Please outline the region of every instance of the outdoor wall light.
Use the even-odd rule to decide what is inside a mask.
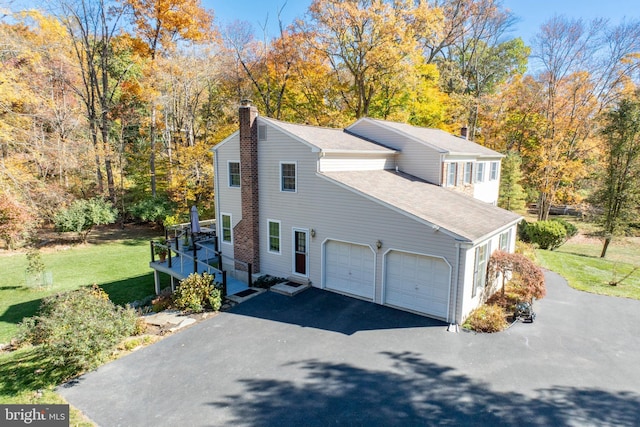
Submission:
[[[376,243],[376,247],[379,249],[381,249],[383,244],[382,243],[380,240],[377,240]]]
[[[315,237],[316,234],[315,229],[311,229],[310,231],[311,237]]]

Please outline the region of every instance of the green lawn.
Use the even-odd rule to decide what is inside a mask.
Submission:
[[[613,281],[619,281],[636,267],[640,267],[640,247],[637,238],[621,238],[611,244],[609,248],[605,260],[599,257],[602,245],[592,241],[585,242],[578,239],[570,241],[554,251],[538,250],[536,252],[539,263],[544,267],[557,273],[564,277],[572,287],[585,291],[600,294],[631,298],[640,299],[640,268],[616,286],[608,284]]]
[[[125,304],[154,293],[153,273],[148,264],[150,260],[149,237],[136,237],[128,240],[124,230],[124,240],[104,241],[85,245],[65,246],[58,246],[54,249],[42,250],[42,258],[47,270],[52,271],[53,283],[51,289],[41,290],[32,289],[26,286],[26,272],[27,262],[25,254],[14,254],[0,257],[0,270],[4,273],[0,279],[0,343],[9,341],[16,331],[17,325],[23,318],[35,314],[43,297],[60,292],[74,289],[95,283],[101,286],[116,304]]]
[[[148,265],[150,258],[149,239],[157,234],[150,230],[140,229],[118,230],[110,229],[103,233],[90,244],[59,246],[41,251],[44,264],[53,276],[53,284],[49,290],[35,289],[26,286],[26,273],[27,261],[25,253],[17,253],[0,256],[0,267],[4,274],[0,280],[0,342],[8,342],[15,333],[19,322],[25,317],[35,314],[43,297],[56,293],[98,283],[116,304],[122,304],[143,298],[154,293],[153,275]],[[56,403],[66,403],[52,390],[69,376],[64,369],[54,367],[39,347],[26,347],[19,350],[7,353],[0,353],[0,403],[31,403],[35,404]],[[93,425],[72,407],[70,425],[88,426]]]

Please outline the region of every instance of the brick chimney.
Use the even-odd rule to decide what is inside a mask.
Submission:
[[[461,132],[460,133],[462,138],[467,139],[468,130],[469,129],[465,126],[461,128]]]
[[[248,100],[242,100],[239,109],[240,164],[241,174],[241,205],[242,219],[234,228],[234,257],[241,261],[252,264],[253,273],[260,271],[259,228],[259,207],[258,156],[258,140],[257,125],[258,109]]]

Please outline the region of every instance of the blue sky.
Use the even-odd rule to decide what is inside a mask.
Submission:
[[[628,19],[640,19],[640,2],[636,0],[503,0],[503,4],[514,12],[520,20],[514,28],[513,37],[521,36],[527,44],[542,23],[555,15],[563,15],[569,18],[581,18],[587,21],[597,17],[609,18],[614,23],[619,23],[624,17]],[[205,7],[213,9],[218,23],[223,25],[237,20],[248,21],[253,25],[255,31],[259,33],[260,27],[268,16],[271,35],[277,35],[277,11],[285,4],[282,15],[285,26],[291,23],[295,17],[303,15],[311,2],[310,0],[202,0]]]

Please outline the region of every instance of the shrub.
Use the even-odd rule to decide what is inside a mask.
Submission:
[[[135,218],[143,222],[153,222],[161,225],[166,217],[172,215],[175,208],[174,204],[166,198],[162,197],[149,197],[138,202],[129,209],[129,213]]]
[[[222,294],[218,284],[214,283],[214,276],[207,273],[200,274],[192,273],[185,279],[181,281],[174,295],[174,305],[179,309],[194,312],[201,312],[206,308],[210,308],[215,311],[220,309],[222,301]]]
[[[506,314],[503,308],[497,305],[483,305],[472,312],[465,322],[464,327],[479,332],[487,332],[489,333],[503,331],[508,325],[506,321]]]
[[[560,246],[566,240],[567,231],[561,223],[557,221],[537,221],[537,222],[526,224],[526,234],[529,242],[536,244],[542,249],[548,249],[552,250]]]
[[[161,291],[159,295],[152,299],[151,304],[152,310],[157,313],[165,310],[170,307],[173,303],[173,297],[171,288],[166,288]]]
[[[116,306],[108,299],[108,295],[96,285],[91,288],[85,288],[48,297],[43,300],[38,315],[27,319],[20,325],[19,341],[43,346],[45,350],[51,357],[54,365],[68,367],[75,373],[91,369],[107,360],[122,340],[136,331],[137,316],[133,310]]]
[[[278,277],[276,277],[268,275],[263,275],[253,282],[253,286],[259,288],[263,288],[267,289],[281,282],[285,282],[287,280],[286,279]]]
[[[578,228],[572,223],[561,218],[556,218],[551,221],[554,221],[560,223],[565,228],[566,232],[565,240],[566,239],[567,240],[577,235],[578,233]]]
[[[117,210],[107,201],[99,197],[87,200],[76,200],[69,206],[58,211],[54,217],[54,222],[56,230],[60,232],[77,232],[80,236],[83,242],[86,242],[89,233],[95,225],[111,224],[117,220]]]

